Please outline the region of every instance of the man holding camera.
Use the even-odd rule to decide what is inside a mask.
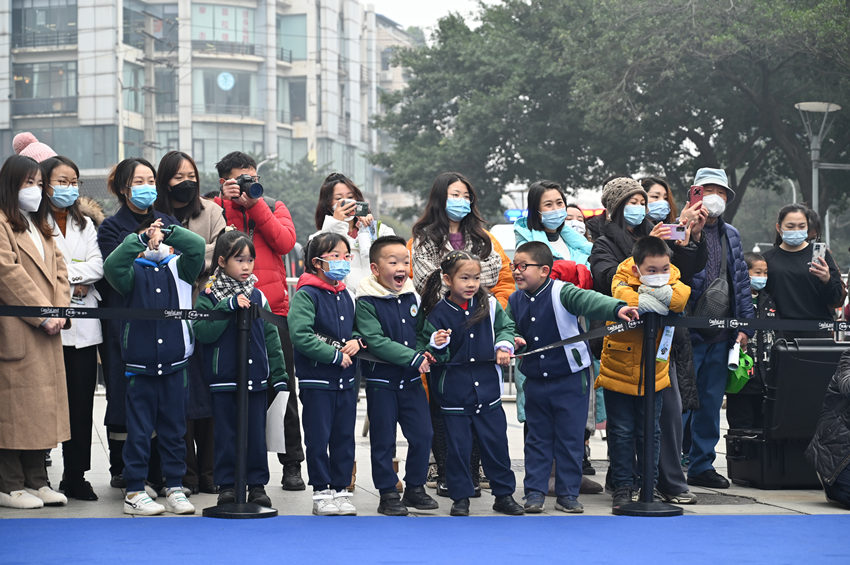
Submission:
[[[258,177],[255,160],[243,152],[235,151],[224,156],[216,165],[219,177],[221,195],[214,200],[222,206],[226,223],[248,234],[254,243],[256,254],[254,273],[258,277],[257,287],[266,295],[273,313],[286,317],[288,313],[289,305],[285,267],[282,257],[292,250],[296,242],[295,228],[289,211],[282,202],[263,199],[263,189]],[[288,331],[280,328],[280,335],[291,391],[288,401],[284,424],[285,428],[286,454],[277,455],[283,466],[283,489],[288,490],[302,490],[306,488],[300,473],[300,464],[304,459],[292,357],[292,347]]]

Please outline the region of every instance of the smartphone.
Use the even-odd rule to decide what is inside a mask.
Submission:
[[[815,242],[811,245],[813,245],[812,258],[812,262],[819,258],[825,260],[825,256],[827,248],[825,242]]]
[[[361,202],[357,201],[355,204],[355,209],[354,216],[364,217],[370,214],[369,204],[366,202]]]
[[[694,204],[703,200],[703,193],[704,187],[697,185],[692,185],[689,190],[688,197],[689,195],[689,203],[692,207]]]
[[[670,234],[664,239],[673,240],[678,240],[683,241],[686,236],[686,226],[678,224],[662,224],[662,226],[670,229]]]

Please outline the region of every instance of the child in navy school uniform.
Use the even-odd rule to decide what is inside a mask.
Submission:
[[[309,483],[313,488],[313,515],[356,515],[356,509],[346,488],[349,484],[354,463],[354,428],[356,416],[355,356],[362,346],[354,336],[354,302],[342,281],[350,271],[350,249],[346,237],[333,233],[321,233],[312,238],[305,249],[304,274],[300,277],[290,305],[288,317],[294,353],[294,364],[299,383]]]
[[[592,358],[587,343],[582,341],[547,351],[522,357],[520,367],[526,378],[524,385],[526,422],[528,431],[525,443],[525,512],[542,513],[553,459],[555,464],[556,509],[570,513],[583,513],[583,505],[577,500],[582,477],[582,462],[584,454],[584,434],[591,383]],[[548,245],[541,242],[527,242],[517,249],[511,267],[518,289],[509,299],[507,314],[514,320],[517,330],[528,342],[531,349],[537,349],[580,334],[581,330],[576,316],[607,320],[636,318],[636,308],[627,307],[625,302],[551,278],[553,256]]]
[[[390,515],[408,515],[408,506],[421,510],[437,509],[438,503],[424,491],[432,436],[432,429],[428,401],[420,374],[429,372],[429,353],[416,349],[419,298],[408,275],[410,259],[405,240],[397,236],[382,236],[373,242],[369,250],[371,275],[363,279],[358,288],[355,312],[357,331],[370,353],[386,363],[362,362],[367,395],[373,483],[380,493],[379,513]],[[398,424],[408,442],[404,498],[400,497],[396,489],[398,478],[392,467]]]
[[[236,403],[237,374],[236,329],[235,319],[227,320],[198,320],[193,325],[199,342],[211,344],[205,356],[205,372],[212,394],[215,450],[214,477],[219,489],[218,504],[236,502],[235,486]],[[246,481],[248,489],[247,501],[271,508],[271,502],[264,488],[269,479],[268,458],[265,437],[267,398],[267,390],[270,385],[276,391],[287,390],[287,378],[278,329],[272,324],[259,318],[252,321],[249,335],[248,414]],[[197,310],[215,310],[231,312],[239,308],[249,308],[252,303],[271,312],[266,296],[255,285],[258,279],[253,273],[256,255],[254,245],[247,234],[232,229],[218,236],[212,259],[216,269],[205,289],[198,297],[196,305]]]
[[[123,450],[126,495],[124,501],[124,513],[136,515],[153,515],[168,511],[178,514],[193,514],[195,510],[183,492],[182,479],[185,473],[185,436],[186,368],[194,347],[193,334],[188,322],[179,320],[147,320],[131,319],[122,322],[121,350],[128,383],[126,399],[127,423],[127,438]],[[205,241],[199,236],[179,226],[163,228],[160,218],[139,234],[129,234],[104,262],[105,279],[124,297],[127,308],[171,309],[176,308],[191,309],[192,285],[204,266]],[[155,502],[144,492],[144,480],[147,474],[152,434],[156,431],[167,490],[165,506]],[[172,246],[183,252],[180,256],[173,255]]]
[[[469,466],[474,434],[478,438],[482,464],[495,498],[494,511],[510,515],[520,515],[525,512],[512,496],[515,490],[515,476],[510,467],[506,417],[501,405],[501,370],[497,365],[508,366],[516,339],[514,326],[497,301],[480,285],[481,261],[474,255],[465,251],[457,250],[449,253],[441,260],[440,268],[429,275],[423,290],[422,307],[424,319],[420,325],[418,351],[427,346],[441,366],[432,372],[429,390],[435,395],[445,419],[447,443],[446,479],[450,497],[454,500],[450,513],[454,516],[469,516],[469,498],[475,494]],[[440,294],[443,282],[450,288],[444,297]],[[520,337],[516,343],[524,344]]]

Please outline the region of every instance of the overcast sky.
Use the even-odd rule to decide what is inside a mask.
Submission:
[[[393,20],[405,27],[414,26],[425,28],[433,27],[437,20],[451,12],[459,12],[466,17],[477,11],[478,1],[476,0],[360,0],[363,5],[373,5],[376,12]],[[492,5],[497,0],[485,0]]]

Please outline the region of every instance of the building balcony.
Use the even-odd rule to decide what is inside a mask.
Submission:
[[[192,40],[192,47],[193,51],[213,55],[246,55],[255,56],[255,46],[251,44],[221,41],[203,40]]]
[[[20,116],[31,115],[60,114],[72,114],[77,112],[78,104],[78,100],[76,96],[73,97],[45,98],[21,99],[12,99],[12,115]]]
[[[51,31],[27,32],[20,31],[12,34],[12,48],[29,48],[52,47],[62,46],[71,48],[77,44],[77,31],[71,31],[67,32]]]
[[[213,103],[207,103],[193,105],[193,113],[196,117],[204,115],[211,115],[241,119],[263,120],[263,110],[259,108],[253,108],[243,105],[232,105]]]
[[[277,48],[277,61],[284,62],[290,64],[292,63],[293,57],[292,50],[283,48]]]

